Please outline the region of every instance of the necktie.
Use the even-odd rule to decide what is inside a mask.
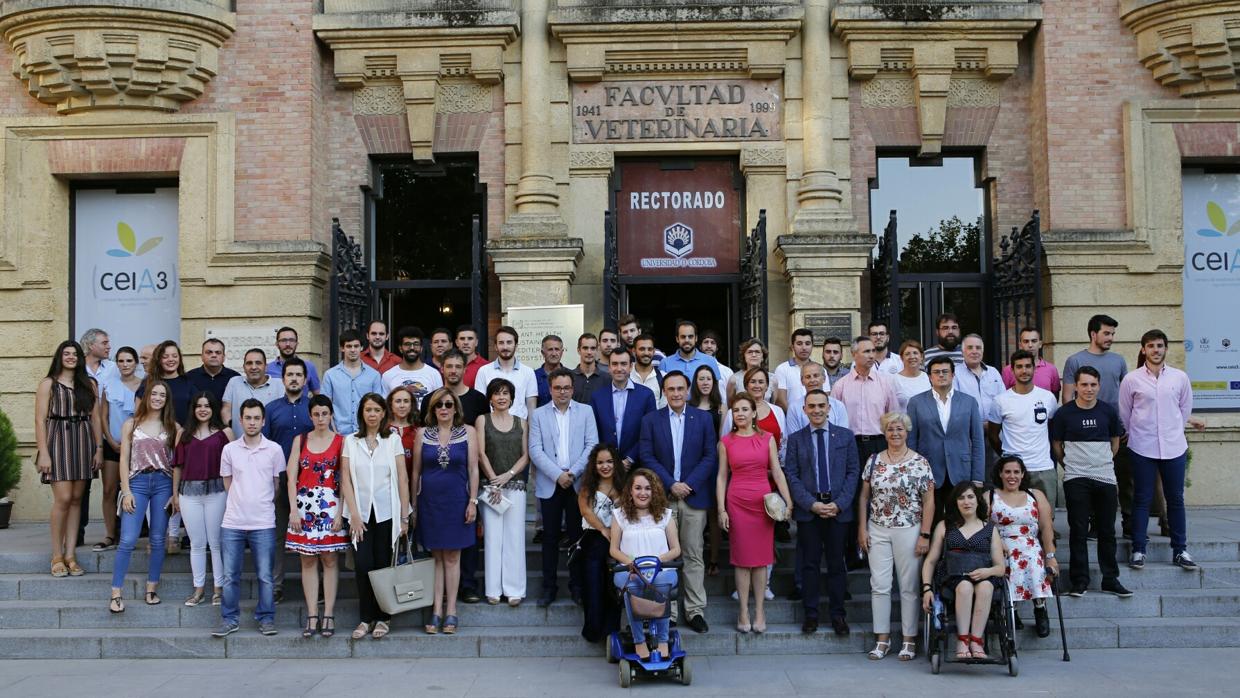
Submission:
[[[819,492],[831,492],[830,477],[828,463],[825,436],[825,430],[820,428],[815,430],[816,446],[816,458],[817,480],[819,488]],[[825,488],[822,486],[825,481]]]

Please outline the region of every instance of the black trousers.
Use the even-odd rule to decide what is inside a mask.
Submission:
[[[374,569],[381,569],[392,565],[392,519],[377,524],[372,513],[364,534],[357,546],[354,556],[355,569],[354,574],[358,592],[360,622],[371,623],[378,621],[389,621],[391,617],[379,608],[367,573]]]
[[[572,487],[564,488],[556,485],[555,491],[551,497],[539,500],[544,522],[555,522],[565,520],[565,536],[571,542],[578,540],[582,532],[581,517],[577,502],[577,493]],[[545,532],[542,544],[542,567],[543,579],[542,584],[544,596],[555,596],[558,590],[557,577],[559,565],[559,541],[557,536]],[[570,565],[570,592],[579,592],[581,588],[580,570]]]
[[[460,564],[461,568],[459,588],[460,592],[471,591],[476,593],[478,588],[477,579],[479,552],[477,541],[477,528],[476,523],[473,529],[475,543],[460,551]]]
[[[1116,485],[1082,477],[1077,477],[1064,482],[1064,488],[1069,526],[1070,564],[1069,579],[1074,587],[1087,587],[1090,581],[1087,536],[1092,516],[1097,533],[1098,562],[1104,581],[1118,580],[1119,572],[1115,531],[1115,520],[1118,504],[1118,489]]]
[[[800,566],[803,588],[803,606],[807,618],[818,618],[819,599],[821,591],[820,573],[822,557],[826,555],[827,585],[830,617],[845,618],[845,594],[847,582],[847,570],[844,557],[845,537],[852,525],[831,518],[814,517],[811,521],[797,521],[797,553]]]
[[[585,530],[582,549],[582,589],[584,620],[581,634],[588,642],[599,642],[618,629],[620,608],[617,602],[610,568],[609,542],[599,531]]]

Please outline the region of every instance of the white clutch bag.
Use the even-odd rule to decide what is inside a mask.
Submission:
[[[480,505],[484,505],[489,507],[499,514],[503,514],[511,505],[511,501],[502,495],[502,490],[487,485],[479,495],[476,500]],[[492,502],[491,497],[492,493],[500,494],[496,502]]]

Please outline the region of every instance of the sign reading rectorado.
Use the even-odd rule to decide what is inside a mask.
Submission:
[[[783,113],[780,80],[734,80],[633,81],[575,84],[573,90],[573,143],[591,143],[705,141],[756,141],[781,140]]]

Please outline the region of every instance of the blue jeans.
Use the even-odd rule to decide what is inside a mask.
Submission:
[[[613,577],[613,582],[616,588],[626,589],[624,600],[625,609],[634,643],[644,643],[646,638],[642,623],[649,623],[649,630],[656,643],[667,643],[670,623],[670,612],[666,617],[658,619],[643,619],[635,618],[629,603],[628,593],[640,593],[644,585],[638,580],[629,578],[630,572],[616,572]],[[676,569],[662,569],[652,582],[655,587],[661,594],[669,595],[678,580]],[[669,610],[675,600],[668,598]]]
[[[259,585],[258,603],[254,618],[259,622],[274,622],[274,606],[273,563],[275,552],[275,529],[247,530],[232,529],[225,527],[220,530],[224,569],[224,580],[221,613],[223,622],[234,625],[239,624],[240,587],[245,547],[247,542],[254,555]]]
[[[134,499],[134,513],[122,512],[120,540],[117,548],[111,587],[121,588],[128,570],[132,553],[135,547],[149,508],[150,512],[149,537],[151,549],[148,571],[148,582],[159,583],[165,552],[166,534],[169,517],[168,504],[172,495],[172,476],[161,472],[133,474],[129,479],[129,489]]]
[[[1171,531],[1171,547],[1174,555],[1186,550],[1186,511],[1184,501],[1184,489],[1186,470],[1186,453],[1172,459],[1156,459],[1143,456],[1133,451],[1131,455],[1133,486],[1133,507],[1132,522],[1133,526],[1132,547],[1133,552],[1145,553],[1148,539],[1147,529],[1151,503],[1154,495],[1156,477],[1161,477],[1166,505],[1167,521]]]

